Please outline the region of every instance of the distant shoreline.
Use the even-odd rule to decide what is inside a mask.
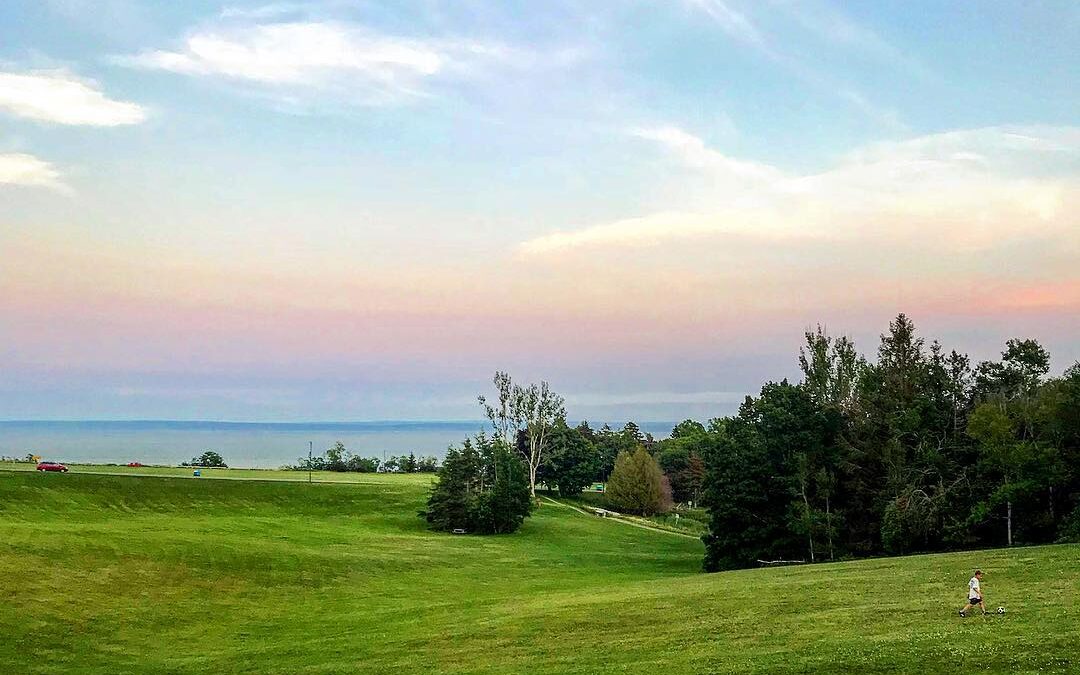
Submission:
[[[188,420],[143,419],[123,420],[103,420],[99,419],[85,420],[74,419],[50,420],[0,419],[0,426],[121,426],[151,428],[169,427],[206,428],[256,428],[261,427],[311,429],[390,428],[440,427],[455,428],[486,426],[490,423],[486,420],[394,420],[286,422],[279,421]],[[675,421],[657,420],[637,422],[643,428],[654,428],[660,425],[674,426]],[[591,425],[599,429],[604,423],[620,427],[627,421],[621,420],[616,422],[598,422]]]
[[[383,458],[396,455],[443,456],[447,448],[482,431],[491,432],[488,420],[447,420],[439,421],[393,420],[354,422],[261,422],[193,420],[1,420],[0,425],[0,455],[22,457],[30,454],[67,463],[124,464],[135,461],[145,464],[178,465],[210,449],[219,452],[230,466],[270,469],[293,464],[310,452],[319,455],[339,441],[355,456]],[[659,439],[667,436],[674,425],[667,422],[639,423],[641,430]],[[600,421],[591,424],[595,429],[603,425]]]

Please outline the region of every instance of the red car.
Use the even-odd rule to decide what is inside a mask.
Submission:
[[[40,471],[68,472],[69,469],[64,464],[57,462],[51,462],[45,461],[39,463],[36,468]]]
[[[144,466],[142,463],[138,462],[129,462],[127,465],[128,467],[135,468],[143,467]]]

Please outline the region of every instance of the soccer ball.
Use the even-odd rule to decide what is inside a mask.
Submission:
[[[998,607],[997,609],[997,613],[1000,614],[1005,614],[1006,611],[1004,607]]]

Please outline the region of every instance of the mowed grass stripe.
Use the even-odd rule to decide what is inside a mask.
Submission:
[[[412,476],[380,476],[378,483],[311,485],[262,481],[133,480],[115,476],[0,473],[0,655],[0,672],[470,672],[489,673],[548,672],[945,672],[968,668],[1005,672],[1069,672],[1079,651],[1078,546],[1060,546],[873,560],[700,575],[701,545],[695,540],[594,519],[554,505],[542,506],[516,535],[484,538],[431,533],[416,514],[423,507],[427,483]],[[1007,616],[962,621],[955,616],[970,568],[986,568],[988,600],[1009,607]]]

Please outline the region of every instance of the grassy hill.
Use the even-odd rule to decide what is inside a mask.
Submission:
[[[1058,546],[873,560],[704,575],[698,572],[703,546],[692,539],[611,522],[546,503],[515,536],[479,538],[430,533],[418,517],[430,476],[362,476],[364,483],[301,483],[68,474],[55,476],[0,470],[0,673],[60,672],[454,672],[487,673],[554,672],[954,672],[958,671],[1067,672],[1080,666],[1080,546]],[[989,603],[1009,607],[1005,617],[958,619],[955,614],[973,566],[985,569]]]

